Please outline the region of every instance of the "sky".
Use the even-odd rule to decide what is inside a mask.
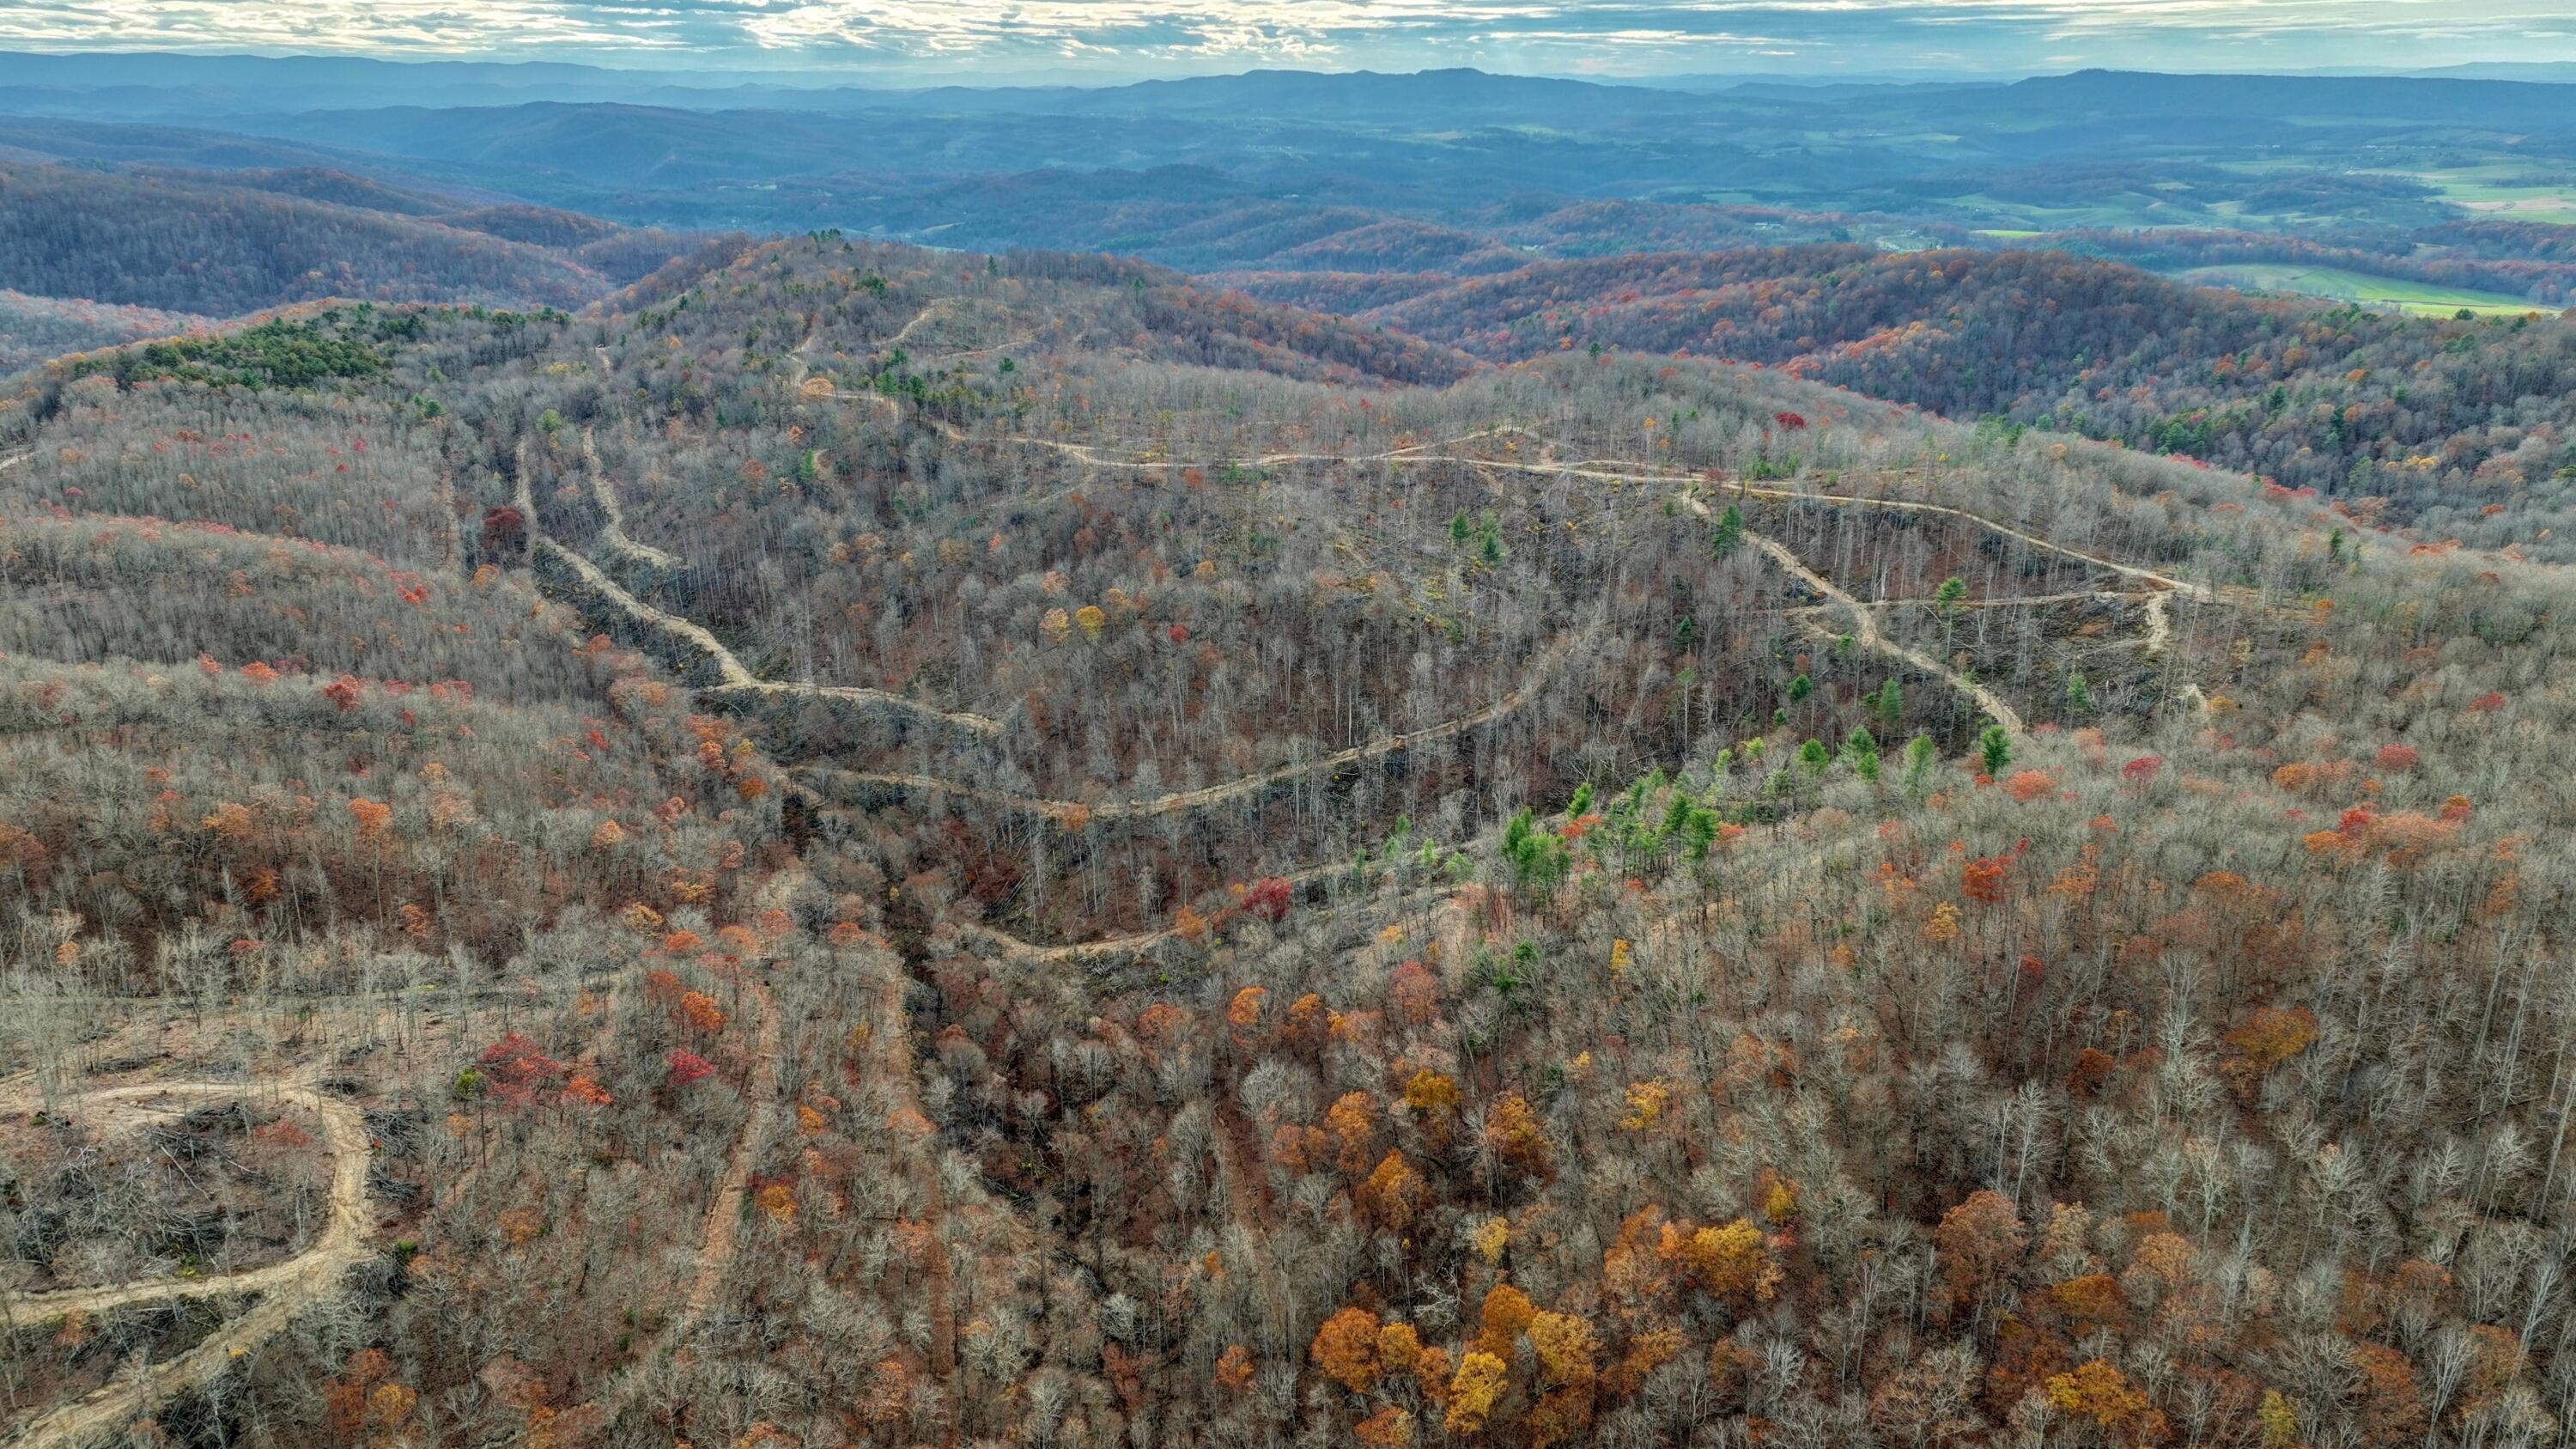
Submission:
[[[1759,73],[2050,72],[2086,67],[2277,71],[2358,67],[2415,68],[2480,61],[2576,61],[2576,0],[1663,0],[908,0],[0,0],[0,49],[354,53],[391,58],[547,59],[654,68],[845,70],[883,76],[1110,79],[1241,70],[1257,66],[1405,71],[1462,64],[1515,73],[1603,76]]]

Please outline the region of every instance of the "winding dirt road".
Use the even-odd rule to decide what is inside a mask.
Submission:
[[[927,323],[949,315],[955,310],[961,299],[942,296],[927,303],[895,333],[869,345],[870,351],[889,351],[905,343],[917,329]]]
[[[855,785],[890,787],[961,797],[1062,822],[1077,818],[1093,821],[1145,818],[1221,804],[1300,778],[1459,735],[1524,709],[1574,644],[1570,638],[1557,643],[1532,662],[1521,685],[1510,694],[1476,711],[1415,731],[1383,736],[1299,763],[1284,765],[1216,785],[1139,800],[1089,803],[1027,796],[988,787],[915,774],[849,771],[815,764],[791,767],[798,772]]]
[[[2210,587],[2064,545],[1961,508],[1926,502],[1782,489],[1745,483],[1727,486],[1733,496],[1862,508],[1877,508],[1956,518],[2025,544],[2205,601],[2217,600],[2219,592]],[[1701,479],[1652,465],[1619,466],[1611,459],[1579,463],[1479,458],[1423,449],[1444,448],[1506,430],[1489,429],[1450,440],[1358,455],[1287,452],[1261,454],[1244,461],[1255,467],[1297,462],[1445,462],[1527,474],[1618,482],[1657,482],[1697,485]],[[1091,446],[1012,434],[999,441],[1052,449],[1091,466],[1160,469],[1188,466],[1177,460],[1106,457]]]
[[[929,1247],[922,1280],[930,1334],[927,1356],[933,1379],[945,1385],[955,1382],[957,1325],[954,1296],[954,1275],[944,1231],[949,1206],[938,1168],[938,1154],[932,1143],[922,1142],[905,1160],[919,1171],[915,1190]],[[883,1044],[885,1077],[897,1094],[896,1108],[887,1121],[891,1131],[897,1122],[927,1124],[931,1121],[921,1104],[907,993],[910,978],[899,968],[888,975],[881,998],[877,1038]],[[954,1442],[954,1415],[943,1442]]]
[[[1961,675],[1928,654],[1887,639],[1879,629],[1872,608],[1803,562],[1788,548],[1770,537],[1746,530],[1741,537],[1769,557],[1783,570],[1843,608],[1854,621],[1854,638],[1863,648],[1911,664],[1973,699],[2011,737],[2018,738],[2025,733],[2025,723],[2016,709],[1996,692]],[[1697,516],[1709,516],[1708,506],[1696,497],[1685,497],[1685,503]]]
[[[146,1111],[206,1100],[233,1100],[265,1094],[312,1111],[320,1121],[333,1163],[329,1219],[314,1247],[284,1262],[239,1273],[192,1280],[151,1280],[7,1297],[6,1319],[21,1327],[74,1313],[91,1314],[162,1303],[259,1294],[257,1305],[228,1321],[191,1349],[132,1377],[121,1377],[78,1401],[59,1406],[22,1426],[10,1443],[28,1446],[75,1446],[119,1428],[173,1393],[206,1380],[284,1329],[303,1308],[335,1292],[348,1269],[371,1256],[366,1223],[366,1177],[371,1151],[363,1116],[355,1105],[300,1083],[269,1085],[237,1082],[148,1083],[88,1093],[82,1104],[136,1104]]]
[[[515,497],[533,551],[544,552],[565,562],[589,587],[637,621],[684,640],[710,655],[724,683],[703,692],[731,692],[831,698],[904,712],[991,738],[1002,732],[999,722],[978,714],[942,711],[896,694],[862,687],[782,683],[758,679],[718,637],[693,621],[661,611],[634,597],[583,555],[555,541],[541,528],[524,455],[517,470]],[[605,490],[604,474],[594,469],[594,481]],[[613,493],[602,493],[603,506],[613,507]],[[668,561],[655,549],[644,552]],[[629,539],[627,547],[642,549]]]
[[[752,1075],[745,1090],[753,1111],[728,1150],[726,1169],[704,1215],[689,1290],[679,1309],[628,1366],[619,1371],[606,1390],[562,1417],[594,1409],[602,1426],[610,1425],[639,1393],[656,1384],[668,1385],[663,1372],[717,1304],[737,1255],[746,1195],[755,1153],[774,1127],[778,1109],[779,1011],[771,989],[755,976],[745,980],[760,1005],[761,1017],[753,1049]],[[782,873],[768,889],[791,889],[803,879],[802,870]]]
[[[762,680],[752,675],[733,652],[709,630],[691,620],[664,612],[634,597],[588,559],[549,537],[539,536],[537,547],[571,567],[585,584],[631,618],[696,646],[712,659],[723,682],[700,692],[822,697],[896,710],[991,738],[1001,734],[1000,722],[979,714],[945,711],[895,694],[862,687],[788,683]]]
[[[677,566],[677,559],[665,551],[637,542],[626,530],[624,513],[614,485],[601,462],[591,433],[585,429],[581,439],[581,455],[589,471],[594,501],[603,514],[602,536],[613,550],[632,561],[651,567],[666,569]]]
[[[1881,508],[1956,518],[2039,549],[2090,564],[2130,579],[2151,584],[2202,602],[2217,601],[2220,592],[2214,588],[2068,546],[1956,507],[1909,500],[1864,498],[1853,496],[1747,486],[1728,490],[1761,498],[1854,507]]]
[[[945,795],[1040,816],[1058,822],[1145,818],[1222,804],[1283,783],[1457,735],[1525,708],[1572,643],[1568,639],[1534,662],[1518,690],[1478,711],[1417,731],[1387,735],[1315,758],[1209,786],[1140,800],[1088,802],[1040,798],[982,785],[912,773],[851,771],[823,765],[794,766],[794,772],[830,781]],[[2098,589],[2032,598],[1980,601],[1979,608],[2092,599],[2145,599],[2148,653],[2161,653],[2171,638],[2170,597],[2242,603],[2237,589],[2219,589],[2072,547],[1951,505],[1757,486],[1748,482],[1732,485],[1733,496],[1847,507],[1878,508],[1953,518],[2151,587],[2140,594]],[[1677,485],[1683,502],[1699,517],[1710,517],[1700,478],[1654,465],[1624,465],[1617,460],[1553,461],[1542,446],[1533,458],[1488,459],[1449,451],[1462,444],[1509,434],[1538,436],[1515,424],[1499,424],[1466,434],[1363,454],[1282,451],[1252,455],[1253,467],[1292,463],[1441,462],[1528,475]],[[706,692],[814,693],[910,710],[993,737],[1001,727],[987,717],[946,713],[882,691],[759,681],[704,626],[644,605],[579,554],[546,538],[539,545],[563,560],[604,597],[641,622],[687,640],[713,657],[724,682]],[[1892,641],[1879,629],[1873,611],[1905,601],[1863,601],[1836,585],[1775,539],[1748,532],[1744,537],[1786,571],[1853,619],[1855,642],[1937,678],[1970,699],[2013,738],[2027,733],[2026,721],[2008,700],[1922,651]],[[1059,946],[1039,946],[978,923],[959,928],[1022,961],[1055,963],[1149,950],[1173,937],[1169,929]],[[993,442],[1043,448],[1091,467],[1167,470],[1187,465],[1176,459],[1112,456],[1090,445],[1024,435],[1002,435]],[[974,441],[952,423],[923,419],[941,437],[960,445]],[[897,344],[938,310],[933,304],[880,346]],[[902,408],[871,392],[832,400],[867,401],[902,416]]]
[[[1997,609],[2090,601],[2124,602],[2138,600],[2153,600],[2168,597],[2161,591],[2129,592],[2105,589],[2074,590],[2042,595],[2017,595],[1958,600],[1954,606],[1964,610]],[[1855,600],[1855,606],[1868,609],[1932,607],[1943,602],[1934,598],[1904,598],[1897,599]],[[1781,611],[1788,613],[1816,612],[1842,607],[1838,604],[1800,606]]]
[[[760,1004],[761,1016],[753,1050],[753,1071],[746,1091],[754,1111],[730,1150],[725,1173],[706,1214],[697,1265],[684,1307],[673,1323],[666,1343],[674,1345],[684,1342],[712,1309],[734,1261],[753,1156],[771,1130],[776,1117],[779,1043],[779,1013],[771,988],[754,976],[745,982]]]
[[[1795,554],[1775,540],[1747,530],[1743,540],[1771,557],[1783,570],[1844,607],[1854,622],[1854,638],[1862,648],[1909,663],[1949,684],[1952,688],[1970,697],[2011,736],[2017,738],[2025,733],[2025,723],[2015,708],[1994,691],[1959,674],[1930,655],[1887,639],[1879,630],[1873,610],[1798,559]]]
[[[2169,608],[2166,595],[2152,592],[2147,598],[2145,609],[2147,632],[2143,646],[2145,653],[2161,655],[2171,640],[2172,630]]]

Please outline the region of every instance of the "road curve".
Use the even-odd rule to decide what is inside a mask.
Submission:
[[[997,737],[1003,729],[998,721],[979,714],[945,711],[899,695],[864,687],[787,683],[761,680],[752,674],[720,639],[696,622],[659,610],[628,593],[587,558],[548,537],[539,537],[536,545],[574,570],[584,584],[634,620],[690,643],[710,656],[723,682],[698,692],[710,694],[737,693],[831,698],[891,709],[959,728],[987,738]]]
[[[1472,712],[1416,731],[1386,735],[1299,763],[1281,766],[1216,785],[1139,800],[1089,803],[1027,796],[989,787],[916,774],[850,771],[813,765],[791,767],[800,772],[857,785],[889,787],[961,797],[1058,821],[1101,821],[1143,818],[1218,805],[1289,781],[1455,736],[1524,709],[1573,644],[1570,638],[1559,642],[1533,661],[1521,685],[1505,697]]]
[[[312,1111],[320,1121],[333,1163],[329,1218],[315,1246],[284,1262],[240,1273],[188,1280],[150,1280],[6,1297],[5,1319],[21,1326],[78,1313],[89,1314],[155,1304],[257,1294],[258,1304],[229,1320],[188,1351],[28,1421],[7,1441],[13,1446],[76,1446],[116,1429],[175,1392],[210,1378],[284,1329],[303,1308],[335,1292],[347,1270],[371,1256],[365,1213],[370,1144],[362,1114],[354,1104],[300,1084],[269,1085],[235,1081],[142,1084],[84,1094],[82,1102],[149,1102],[157,1098],[232,1100],[265,1093]]]
[[[1842,605],[1854,621],[1854,639],[1861,647],[1911,664],[1972,698],[2009,736],[2017,738],[2025,734],[2025,723],[2016,709],[1993,690],[1961,675],[1926,653],[1891,641],[1879,631],[1872,609],[1808,566],[1778,541],[1746,530],[1743,540],[1763,552],[1784,570],[1824,596]]]
[[[1727,486],[1735,496],[1864,508],[1879,508],[1957,518],[2029,545],[2208,602],[2220,597],[2214,588],[2064,545],[1961,508],[1927,502],[1824,493],[1740,483]],[[1566,476],[1613,482],[1657,482],[1696,484],[1702,480],[1652,464],[1619,465],[1617,460],[1593,460],[1577,463],[1476,458],[1422,449],[1443,448],[1497,431],[1492,429],[1443,442],[1357,455],[1284,452],[1257,455],[1245,461],[1256,467],[1293,462],[1447,462],[1543,476]],[[1001,441],[1052,449],[1091,466],[1166,469],[1187,466],[1178,460],[1112,458],[1089,446],[1021,435],[1005,435]],[[954,440],[964,441],[954,430],[943,430]]]

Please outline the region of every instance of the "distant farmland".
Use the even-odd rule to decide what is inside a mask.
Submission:
[[[2550,310],[2523,298],[2496,292],[2456,288],[2347,270],[2280,264],[2241,264],[2197,268],[2179,274],[2179,279],[2201,285],[2249,291],[2286,292],[2420,314],[2448,315],[2464,308],[2481,315],[2511,315]]]

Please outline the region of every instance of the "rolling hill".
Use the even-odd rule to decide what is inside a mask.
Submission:
[[[13,380],[0,432],[0,881],[13,948],[0,967],[9,1433],[217,1444],[1626,1443],[2244,1442],[2534,1443],[2570,1384],[2559,1250],[2569,880],[2564,568],[2401,537],[2249,476],[2061,431],[1948,421],[1774,367],[1550,341],[1507,363],[1100,256],[941,252],[823,234],[704,251],[579,313],[432,302],[335,303],[91,354]],[[1740,329],[1863,365],[1831,337],[1908,316],[1880,375],[1999,390],[1983,359],[2049,363],[2052,301],[2142,369],[2177,319],[2229,358],[2410,340],[2357,312],[2222,298],[2078,260],[1821,248],[1724,264],[1656,259],[1597,317],[1600,270],[1509,272],[1434,306],[1500,317],[1562,285],[1584,326],[1644,328],[1689,275]],[[2497,371],[2522,369],[2533,328],[2425,325]]]
[[[330,296],[379,301],[460,301],[519,307],[581,307],[697,245],[697,239],[523,206],[467,207],[326,169],[244,173],[118,172],[40,165],[0,168],[0,272],[26,294],[203,316],[231,316]]]
[[[1513,271],[1461,278],[1231,274],[1248,293],[1337,310],[1502,361],[1599,348],[1749,361],[1959,418],[2067,431],[2258,474],[2284,488],[2316,490],[2364,519],[2415,524],[2428,535],[2563,554],[2576,388],[2576,319],[2488,306],[2469,317],[2411,316],[2328,302],[2255,298],[2179,283],[2124,265],[2064,253],[1945,250],[1892,255],[1849,245],[1540,262]]]

